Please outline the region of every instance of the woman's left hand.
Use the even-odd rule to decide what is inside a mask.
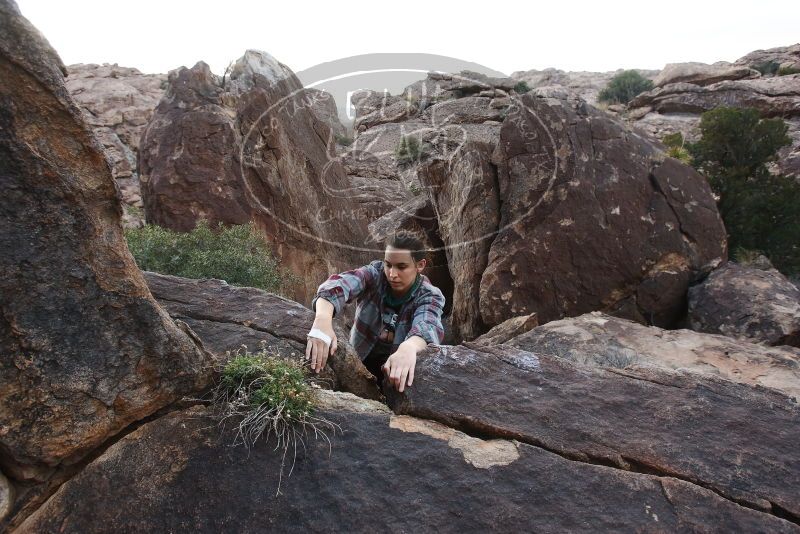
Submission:
[[[406,385],[411,386],[413,382],[417,356],[413,347],[407,346],[401,344],[396,352],[389,357],[381,368],[397,391],[403,392]]]

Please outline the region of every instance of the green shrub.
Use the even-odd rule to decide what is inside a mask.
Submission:
[[[668,147],[667,155],[671,157],[679,160],[690,165],[692,160],[691,155],[685,145],[685,141],[681,132],[676,132],[671,134],[666,135],[662,138],[662,142]]]
[[[775,75],[778,71],[780,67],[779,63],[772,61],[766,61],[761,63],[751,65],[751,69],[752,68],[759,71],[763,75]]]
[[[262,408],[273,410],[288,422],[293,421],[301,422],[314,412],[315,400],[311,386],[306,380],[308,371],[297,361],[283,358],[276,354],[270,355],[265,349],[255,354],[238,352],[225,366],[222,372],[220,382],[224,399],[229,400],[238,396],[246,397],[246,407],[256,410]]]
[[[233,285],[261,288],[268,291],[279,293],[285,286],[294,281],[293,276],[279,268],[278,262],[271,253],[267,245],[250,224],[224,228],[221,223],[212,231],[207,222],[202,219],[195,229],[187,233],[174,232],[156,225],[150,225],[125,231],[128,246],[140,269],[189,278],[215,278],[224,280]]]
[[[677,159],[687,164],[691,165],[692,161],[691,155],[687,149],[683,147],[680,146],[676,147],[669,147],[667,151],[667,155],[672,158]]]
[[[698,166],[703,168],[709,176],[727,175],[733,173],[751,176],[762,170],[767,162],[775,159],[777,150],[791,142],[787,134],[788,128],[782,119],[761,119],[757,110],[750,108],[741,109],[722,106],[702,114],[700,123],[701,139],[696,143],[689,145],[689,149]]]
[[[420,142],[416,137],[403,135],[395,150],[395,155],[398,163],[402,165],[408,164],[419,159],[421,154]]]
[[[759,257],[763,255],[762,251],[758,250],[754,250],[746,249],[740,246],[735,249],[733,253],[733,257],[734,261],[742,265],[751,265],[757,262]]]
[[[778,69],[777,74],[778,76],[782,76],[787,75],[796,74],[800,73],[800,69],[795,68],[791,67],[782,67]]]
[[[519,94],[526,93],[530,91],[530,89],[526,81],[525,82],[524,80],[519,82],[514,86],[513,90]]]
[[[350,146],[354,142],[353,138],[350,137],[345,135],[335,134],[335,141],[339,144],[345,146]]]
[[[634,97],[643,92],[653,89],[653,82],[643,76],[637,70],[627,70],[614,76],[606,87],[599,92],[598,99],[600,102],[628,104]]]
[[[662,139],[663,144],[670,148],[683,148],[685,143],[684,138],[681,132],[676,132],[674,133],[665,135]]]
[[[800,272],[800,217],[797,210],[800,205],[800,186],[794,178],[771,174],[765,164],[775,159],[777,150],[790,143],[786,124],[780,119],[760,119],[757,110],[721,107],[702,114],[700,123],[701,139],[696,143],[687,145],[695,166],[706,176],[712,189],[719,198],[717,205],[728,234],[729,251],[741,248],[763,251],[776,268],[790,276]]]

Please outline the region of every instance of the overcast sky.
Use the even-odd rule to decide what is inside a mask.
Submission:
[[[476,63],[510,75],[513,71],[554,67],[565,70],[605,71],[620,68],[660,69],[668,62],[697,61],[712,63],[719,60],[732,61],[753,50],[800,43],[800,1],[761,0],[750,3],[694,0],[648,3],[639,1],[543,2],[455,2],[297,1],[292,2],[145,0],[118,2],[110,0],[17,0],[21,11],[45,36],[67,65],[75,63],[116,63],[148,73],[161,73],[204,60],[217,75],[248,48],[265,50],[297,72],[321,63],[355,55],[382,52],[420,52],[438,54]]]

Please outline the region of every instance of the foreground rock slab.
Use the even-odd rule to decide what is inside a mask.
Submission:
[[[533,329],[508,341],[510,345],[539,354],[543,353],[594,366],[620,368],[631,366],[653,366],[668,369],[681,369],[721,377],[732,381],[775,389],[800,400],[800,350],[790,347],[769,347],[749,342],[742,342],[725,336],[700,333],[690,330],[666,330],[656,327],[647,327],[631,321],[612,317],[596,311],[578,317],[554,321]]]
[[[448,531],[512,530],[544,532],[651,531],[743,531],[798,532],[800,528],[784,520],[731,503],[710,491],[686,482],[573,461],[531,445],[501,439],[483,440],[431,421],[389,414],[384,406],[348,396],[332,399],[322,414],[342,427],[330,441],[308,439],[306,452],[299,452],[290,477],[285,473],[276,497],[282,453],[264,442],[249,451],[228,446],[203,406],[172,413],[144,426],[117,443],[70,481],[16,531],[22,533],[58,531],[82,533],[141,530],[151,531],[242,532],[273,530],[372,532],[378,530],[409,531]]]
[[[288,358],[301,358],[305,356],[306,336],[314,320],[314,312],[295,302],[256,288],[230,286],[222,280],[210,279],[197,280],[148,272],[143,274],[154,296],[171,316],[187,323],[209,349],[215,353],[220,361],[224,360],[226,351],[233,352],[244,346],[251,352],[264,348]],[[338,351],[328,360],[328,364],[320,376],[330,387],[350,392],[366,398],[377,399],[380,395],[375,379],[363,365],[357,354],[347,341],[349,335],[337,325]]]
[[[486,437],[514,439],[544,448],[563,457],[585,463],[612,466],[622,470],[657,474],[687,481],[713,491],[731,501],[800,523],[800,417],[800,406],[781,393],[696,374],[645,368],[619,370],[590,367],[547,355],[539,355],[504,345],[494,347],[470,346],[443,346],[437,351],[430,350],[419,357],[413,385],[402,394],[390,393],[389,404],[396,413],[434,419],[454,428]]]

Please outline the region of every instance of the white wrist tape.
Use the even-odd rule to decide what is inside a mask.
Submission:
[[[332,338],[317,328],[312,328],[306,337],[311,337],[319,339],[323,341],[326,345],[330,346]]]

